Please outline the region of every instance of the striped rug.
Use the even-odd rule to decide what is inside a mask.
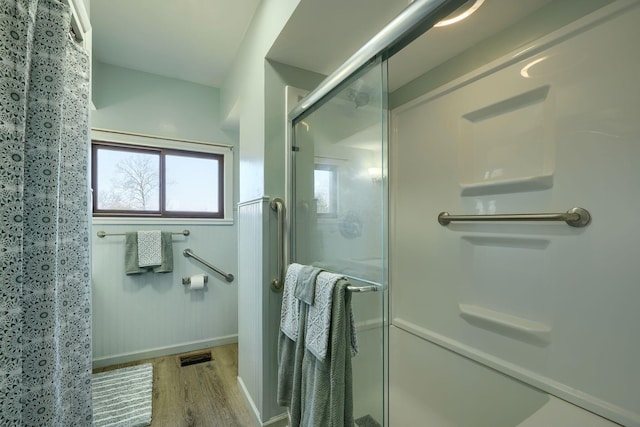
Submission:
[[[92,378],[93,425],[98,427],[135,426],[146,426],[151,423],[152,411],[152,401],[153,369],[152,364],[145,364],[94,374]]]

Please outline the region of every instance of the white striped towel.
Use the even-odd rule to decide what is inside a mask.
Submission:
[[[150,231],[137,231],[138,261],[139,267],[157,266],[162,263],[161,231],[157,230]]]

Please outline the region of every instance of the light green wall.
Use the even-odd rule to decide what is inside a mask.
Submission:
[[[316,87],[326,76],[273,61],[265,61],[265,96],[267,108],[265,114],[265,193],[273,197],[284,197],[286,185],[285,173],[286,149],[285,133],[287,120],[285,108],[285,87],[289,86],[310,91]]]
[[[226,124],[239,122],[240,192],[240,202],[254,199],[265,194],[264,180],[265,176],[265,67],[264,63],[267,53],[300,0],[263,0],[258,7],[241,45],[240,49],[221,91],[221,112]]]
[[[93,224],[92,257],[93,308],[93,357],[96,364],[110,364],[165,354],[172,354],[235,341],[238,330],[237,280],[229,284],[216,274],[180,254],[187,247],[223,270],[238,276],[237,265],[237,225],[214,225],[198,223],[173,224],[168,220],[160,224],[107,224],[98,222]],[[94,62],[93,87],[92,97],[97,110],[91,111],[91,125],[95,128],[181,139],[196,140],[237,145],[237,132],[222,129],[220,125],[219,102],[219,89],[101,63]],[[157,275],[125,276],[123,269],[123,241],[117,237],[100,239],[94,233],[101,229],[109,233],[120,233],[152,227],[175,231],[187,228],[191,233],[189,237],[174,239],[174,269],[172,273]],[[187,292],[181,284],[181,278],[200,273],[210,275],[206,290]],[[237,154],[234,169],[234,207],[237,200]],[[138,325],[135,333],[126,328],[133,324]],[[137,305],[138,309],[126,309]]]
[[[177,138],[198,140],[229,144],[235,144],[237,140],[237,132],[221,129],[219,109],[220,91],[215,88],[119,67],[94,61],[93,78],[93,101],[97,110],[92,111],[91,121],[92,127]]]
[[[484,65],[557,29],[612,2],[614,0],[555,0],[509,28],[484,40],[467,50],[429,71],[390,94],[390,108],[393,109]]]
[[[238,146],[238,134],[237,130],[222,127],[222,120],[219,112],[220,100],[220,89],[115,66],[93,61],[92,100],[96,108],[91,113],[91,127],[96,128],[164,137],[226,144]],[[234,208],[238,198],[238,156],[236,147],[234,158]]]

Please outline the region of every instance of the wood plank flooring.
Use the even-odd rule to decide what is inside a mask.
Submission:
[[[237,385],[237,364],[238,356],[237,343],[210,348],[212,361],[181,367],[179,355],[168,356],[138,361],[94,370],[94,373],[145,363],[153,363],[153,392],[152,427],[210,427],[214,426],[229,427],[250,427],[255,425]],[[193,353],[199,353],[204,350],[200,350]]]

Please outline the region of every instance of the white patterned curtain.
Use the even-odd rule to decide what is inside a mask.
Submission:
[[[0,0],[0,260],[1,264],[0,317],[1,342],[0,367],[0,426],[91,426],[91,351],[90,328],[91,323],[87,184],[88,152],[88,56],[69,38],[70,14],[67,6],[55,0]]]

